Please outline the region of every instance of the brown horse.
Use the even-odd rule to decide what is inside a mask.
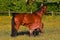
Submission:
[[[29,28],[30,35],[32,35],[33,31],[36,29],[40,29],[41,32],[43,32],[42,25],[42,17],[43,15],[46,11],[46,5],[43,5],[41,8],[31,14],[32,13],[16,13],[12,14],[14,15],[12,18],[12,31],[11,36],[16,36],[17,35],[17,31],[18,31],[20,25],[21,25],[25,26]]]

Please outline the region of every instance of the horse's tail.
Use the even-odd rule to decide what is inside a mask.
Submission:
[[[14,20],[15,16],[16,15],[19,13],[12,13],[12,27],[16,26],[15,25],[15,20],[14,22],[15,18]]]
[[[14,15],[12,18],[12,22],[11,23],[13,28],[15,26]]]
[[[15,19],[15,13],[12,13],[12,22],[11,20],[12,30],[14,28],[15,24],[14,17]]]
[[[16,36],[17,34],[17,30],[15,28],[15,21],[14,20],[15,16],[14,13],[12,19],[11,24],[12,28],[11,32],[11,36]]]

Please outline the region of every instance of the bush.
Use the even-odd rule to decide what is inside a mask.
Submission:
[[[20,12],[30,12],[31,10],[31,8],[33,12],[37,10],[40,6],[41,3],[40,0],[37,1],[32,4],[32,8],[29,4],[27,7],[26,4],[25,0],[0,0],[0,11],[8,11],[8,10]],[[57,2],[53,3],[46,3],[48,4],[47,11],[58,11],[59,10],[60,12],[60,3],[59,5],[59,9],[57,6]],[[42,1],[43,0],[41,0],[41,1]]]

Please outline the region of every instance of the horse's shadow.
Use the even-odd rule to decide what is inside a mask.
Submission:
[[[22,32],[18,32],[17,35],[26,35],[30,36],[30,35],[29,31],[20,31]],[[33,36],[38,36],[39,35],[39,31],[35,31],[37,30],[33,31]]]
[[[29,35],[29,31],[20,31],[22,32],[18,32],[17,35]]]

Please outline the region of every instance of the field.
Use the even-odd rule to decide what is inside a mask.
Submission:
[[[39,35],[35,37],[33,36],[29,37],[28,35],[19,35],[16,37],[12,37],[10,36],[11,32],[11,17],[5,16],[0,16],[0,40],[60,40],[60,16],[43,16],[44,29],[44,33],[40,33]],[[21,28],[21,31],[24,31],[29,29],[25,27],[21,27],[20,29],[19,27],[19,31]]]

